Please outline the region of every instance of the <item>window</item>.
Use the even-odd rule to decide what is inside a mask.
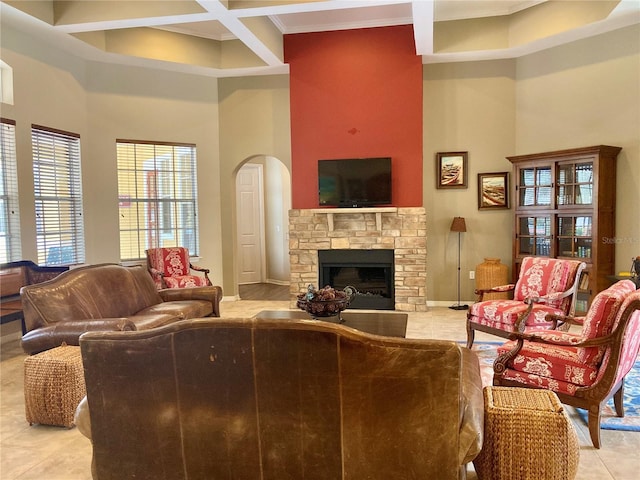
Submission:
[[[20,260],[21,256],[20,231],[18,203],[18,191],[17,182],[15,136],[15,122],[7,119],[0,119],[0,235],[0,263]]]
[[[198,255],[196,156],[196,145],[160,143],[126,140],[117,140],[118,186],[119,195],[120,253],[122,261],[138,260],[146,257],[145,250],[149,248],[178,246],[187,247],[191,255]]]
[[[85,262],[80,161],[80,140],[78,135],[33,125],[32,130],[32,138],[36,224],[36,234],[38,265],[67,265]]]

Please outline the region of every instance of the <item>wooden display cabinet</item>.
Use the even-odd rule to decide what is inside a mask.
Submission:
[[[508,157],[514,167],[515,209],[515,227],[513,245],[513,272],[516,279],[522,258],[526,256],[544,256],[582,260],[588,265],[581,280],[576,312],[585,312],[594,296],[610,285],[609,275],[614,274],[615,262],[615,203],[616,163],[621,147],[600,145],[596,146]]]

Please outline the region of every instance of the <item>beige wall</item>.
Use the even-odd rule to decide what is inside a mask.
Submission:
[[[461,233],[461,299],[468,302],[473,300],[475,281],[469,279],[469,272],[486,257],[500,258],[506,264],[511,265],[511,248],[512,210],[477,210],[477,174],[489,172],[510,172],[511,164],[505,157],[514,151],[515,123],[515,62],[511,60],[432,65],[423,66],[424,100],[424,204],[427,214],[427,297],[429,302],[450,302],[457,297],[458,234],[449,231],[453,217],[461,216],[466,218],[467,233]],[[468,152],[468,189],[436,189],[436,152],[464,151]]]
[[[263,77],[228,78],[219,80],[220,138],[220,156],[221,160],[220,183],[220,192],[224,207],[222,211],[223,237],[222,246],[225,296],[237,295],[237,274],[235,228],[235,174],[242,164],[256,156],[268,156],[278,158],[290,171],[291,167],[290,148],[289,96],[289,84],[287,76],[267,76]]]
[[[633,26],[593,38],[575,42],[514,60],[424,66],[425,144],[424,198],[428,216],[428,297],[430,302],[447,301],[456,298],[457,252],[457,235],[448,231],[453,216],[465,216],[468,233],[462,234],[461,283],[462,299],[472,301],[474,284],[467,274],[486,257],[500,258],[511,267],[513,200],[511,210],[481,211],[477,210],[477,172],[512,171],[506,156],[602,144],[616,145],[623,148],[618,160],[617,182],[616,239],[603,241],[616,241],[616,271],[628,271],[633,257],[640,255],[640,108],[640,27]],[[435,190],[435,152],[469,150],[469,188],[465,190]]]
[[[87,69],[88,115],[89,137],[83,143],[83,178],[89,188],[84,191],[85,204],[95,209],[95,214],[84,215],[87,240],[88,263],[120,260],[118,227],[117,178],[115,140],[120,139],[166,141],[192,143],[197,146],[197,160],[200,255],[198,264],[211,269],[211,281],[222,282],[221,260],[220,187],[220,165],[218,151],[218,122],[217,79],[165,72],[161,76],[156,71],[139,68],[90,63]]]
[[[85,139],[88,135],[87,120],[87,96],[84,88],[85,74],[85,63],[60,52],[26,35],[3,26],[1,32],[2,60],[13,68],[14,105],[0,104],[0,116],[16,120],[16,153],[18,161],[18,185],[20,196],[19,204],[21,224],[22,257],[37,260],[32,160],[31,141],[31,124],[38,124],[76,133]],[[83,188],[86,192],[90,187],[83,181]]]
[[[266,275],[267,280],[274,283],[285,285],[289,285],[290,275],[289,245],[288,238],[288,214],[292,204],[291,195],[291,176],[288,169],[277,159],[273,157],[265,157],[265,236],[267,256],[266,263],[267,270]]]
[[[622,147],[617,164],[616,237],[616,272],[629,270],[632,258],[640,254],[640,121],[640,25],[631,27],[522,58],[517,63],[516,148],[514,154],[524,154],[576,147],[604,144]]]

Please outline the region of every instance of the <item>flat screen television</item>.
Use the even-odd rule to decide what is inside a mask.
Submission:
[[[392,163],[390,157],[374,158],[318,160],[319,198],[319,206],[346,207],[359,207],[392,205],[392,180],[391,169]]]

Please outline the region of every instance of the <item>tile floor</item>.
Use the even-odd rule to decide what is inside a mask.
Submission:
[[[0,479],[8,480],[90,480],[91,447],[89,441],[80,434],[76,428],[69,429],[38,425],[30,426],[25,422],[23,392],[23,362],[25,357],[16,339],[2,344],[0,363]],[[578,419],[572,407],[567,407],[576,427],[580,442],[580,460],[577,480],[629,480],[637,478],[640,467],[640,433],[634,432],[602,431],[603,448],[596,450],[591,444],[586,426]],[[441,308],[431,308],[429,312],[410,314],[406,337],[461,340],[465,338],[464,318],[465,312]],[[290,305],[285,301],[243,301],[223,302],[221,308],[223,317],[244,317],[253,315],[261,310],[286,310]],[[497,338],[478,333],[477,340],[495,340]],[[469,479],[474,480],[477,476],[469,466]]]

